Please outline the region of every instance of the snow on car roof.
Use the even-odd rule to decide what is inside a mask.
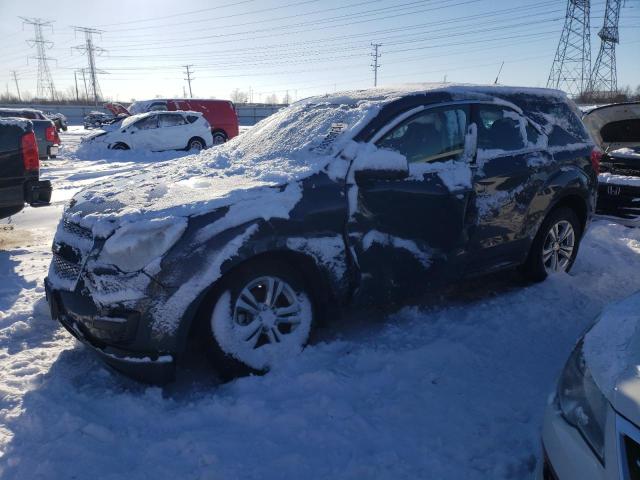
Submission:
[[[0,117],[0,126],[15,126],[19,127],[24,130],[28,129],[31,122],[27,119],[15,117]]]

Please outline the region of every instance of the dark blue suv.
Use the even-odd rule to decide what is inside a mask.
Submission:
[[[223,146],[145,170],[133,177],[116,177],[78,193],[65,210],[54,241],[53,258],[46,285],[52,316],[114,366],[150,380],[167,379],[195,333],[222,372],[264,371],[300,352],[323,316],[347,304],[398,301],[432,286],[498,270],[518,267],[533,280],[543,280],[549,273],[569,271],[595,205],[599,155],[574,106],[563,93],[552,90],[444,85],[348,92],[303,100],[279,112]]]

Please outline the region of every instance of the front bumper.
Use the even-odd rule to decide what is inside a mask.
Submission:
[[[536,475],[536,480],[633,480],[634,477],[625,476],[621,474],[618,444],[619,429],[616,423],[618,416],[610,405],[608,409],[605,430],[605,441],[604,464],[598,459],[577,429],[567,423],[561,414],[557,403],[554,401],[548,405],[545,413],[542,437],[544,461],[539,463]]]
[[[106,364],[132,378],[146,383],[163,384],[172,381],[175,377],[175,361],[173,355],[128,350],[121,345],[114,345],[114,343],[126,343],[136,336],[139,323],[139,316],[134,312],[123,312],[117,316],[101,316],[95,306],[89,299],[73,292],[59,291],[54,290],[49,281],[45,278],[45,289],[47,301],[49,305],[52,319],[58,321],[76,338],[98,355]]]

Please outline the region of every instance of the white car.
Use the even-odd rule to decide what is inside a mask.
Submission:
[[[200,150],[213,146],[213,139],[210,125],[201,112],[186,111],[162,112],[150,112],[127,117],[119,124],[115,124],[105,131],[85,137],[82,142],[105,143],[109,149],[122,150],[137,149],[154,151],[175,150]]]
[[[640,292],[620,302],[606,308],[598,321],[578,343],[570,357],[559,380],[557,390],[549,404],[545,415],[542,440],[544,461],[539,465],[536,478],[547,480],[631,480],[640,479]]]

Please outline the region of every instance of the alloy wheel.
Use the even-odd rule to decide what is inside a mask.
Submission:
[[[242,289],[234,305],[233,314],[234,329],[238,334],[236,338],[250,348],[257,349],[268,344],[278,344],[284,342],[304,323],[311,320],[301,313],[303,309],[298,297],[290,285],[280,278],[268,276],[255,279]]]
[[[570,266],[574,251],[576,238],[574,229],[571,223],[565,220],[562,220],[552,225],[546,236],[543,246],[542,255],[542,260],[547,273],[563,272],[567,271]]]

